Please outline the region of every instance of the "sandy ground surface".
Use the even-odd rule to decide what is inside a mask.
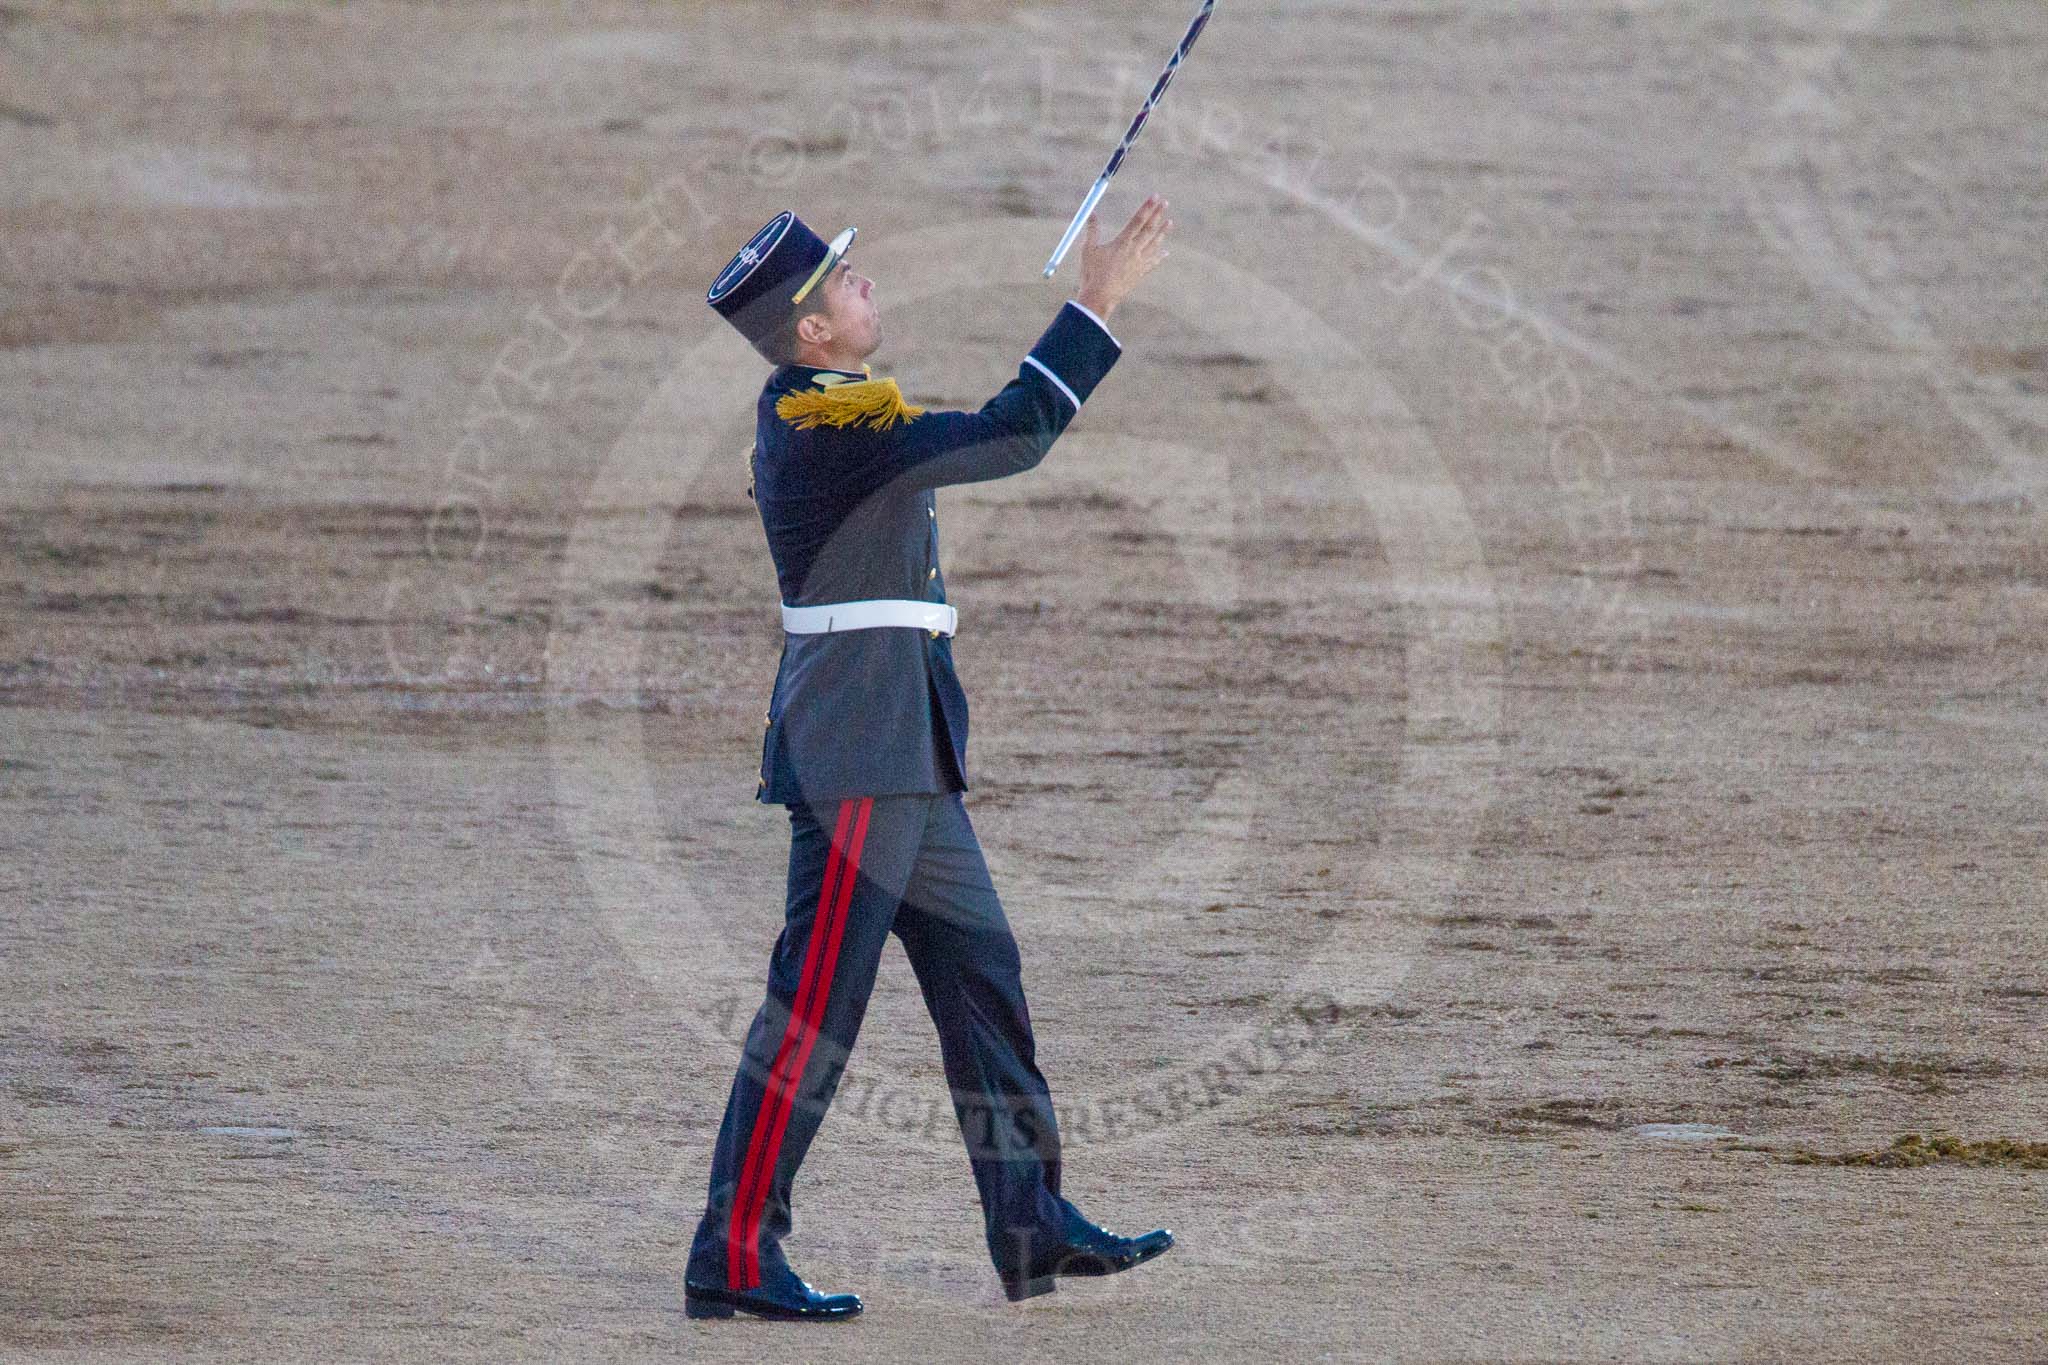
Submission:
[[[0,901],[0,1356],[11,1360],[832,1358],[2014,1360],[2048,1358],[2048,1175],[2017,1160],[1893,1169],[1796,1164],[1918,1135],[2048,1140],[2043,891],[2048,449],[2048,12],[2026,3],[1293,5],[1227,0],[1110,200],[1173,199],[1175,257],[1116,319],[1124,361],[1039,471],[941,495],[940,523],[975,722],[971,806],[1023,947],[1044,1064],[1066,1115],[1071,1193],[1108,1224],[1178,1231],[1167,1260],[1018,1307],[998,1298],[922,1004],[892,946],[847,1087],[801,1177],[792,1259],[815,1284],[863,1293],[867,1317],[830,1335],[682,1318],[678,1277],[737,1043],[779,915],[786,822],[750,797],[776,647],[774,581],[738,466],[761,369],[701,304],[706,281],[756,225],[787,205],[827,233],[854,222],[890,331],[875,364],[921,402],[972,407],[996,389],[1071,285],[1036,269],[1184,19],[1180,6],[926,3],[895,5],[36,5],[0,6]]]

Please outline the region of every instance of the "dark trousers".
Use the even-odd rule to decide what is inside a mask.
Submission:
[[[790,1192],[795,1173],[836,1090],[863,1018],[886,937],[892,930],[901,939],[939,1034],[944,1067],[981,1200],[990,1254],[999,1273],[1020,1271],[1070,1224],[1071,1207],[1060,1196],[1059,1137],[1047,1084],[1037,1068],[1017,949],[959,792],[850,799],[789,810],[792,827],[785,924],[770,961],[765,1001],[752,1022],[713,1153],[707,1208],[694,1240],[686,1273],[690,1281],[746,1290],[791,1274],[778,1246],[791,1227]]]

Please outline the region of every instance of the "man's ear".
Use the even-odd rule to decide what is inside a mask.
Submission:
[[[829,340],[829,324],[821,314],[812,313],[806,315],[798,321],[796,332],[797,338],[806,345],[819,345]]]

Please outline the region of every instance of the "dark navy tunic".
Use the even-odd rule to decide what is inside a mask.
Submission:
[[[780,397],[868,377],[790,364],[772,372],[758,405],[753,488],[785,605],[804,606],[878,598],[946,601],[939,565],[934,488],[1001,478],[1036,466],[1120,356],[1120,344],[1090,311],[1069,301],[1037,341],[1011,381],[977,411],[929,411],[879,430],[864,425],[800,430],[775,412]],[[757,799],[771,803],[818,802],[842,797],[945,792],[965,789],[968,709],[947,638],[921,628],[883,627],[807,635],[787,634],[768,710]]]

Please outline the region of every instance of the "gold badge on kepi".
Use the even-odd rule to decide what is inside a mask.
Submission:
[[[798,306],[850,248],[857,231],[849,226],[828,244],[791,211],[785,210],[761,228],[719,273],[707,293],[707,303],[729,321],[766,359],[781,362],[769,349],[798,312]]]

